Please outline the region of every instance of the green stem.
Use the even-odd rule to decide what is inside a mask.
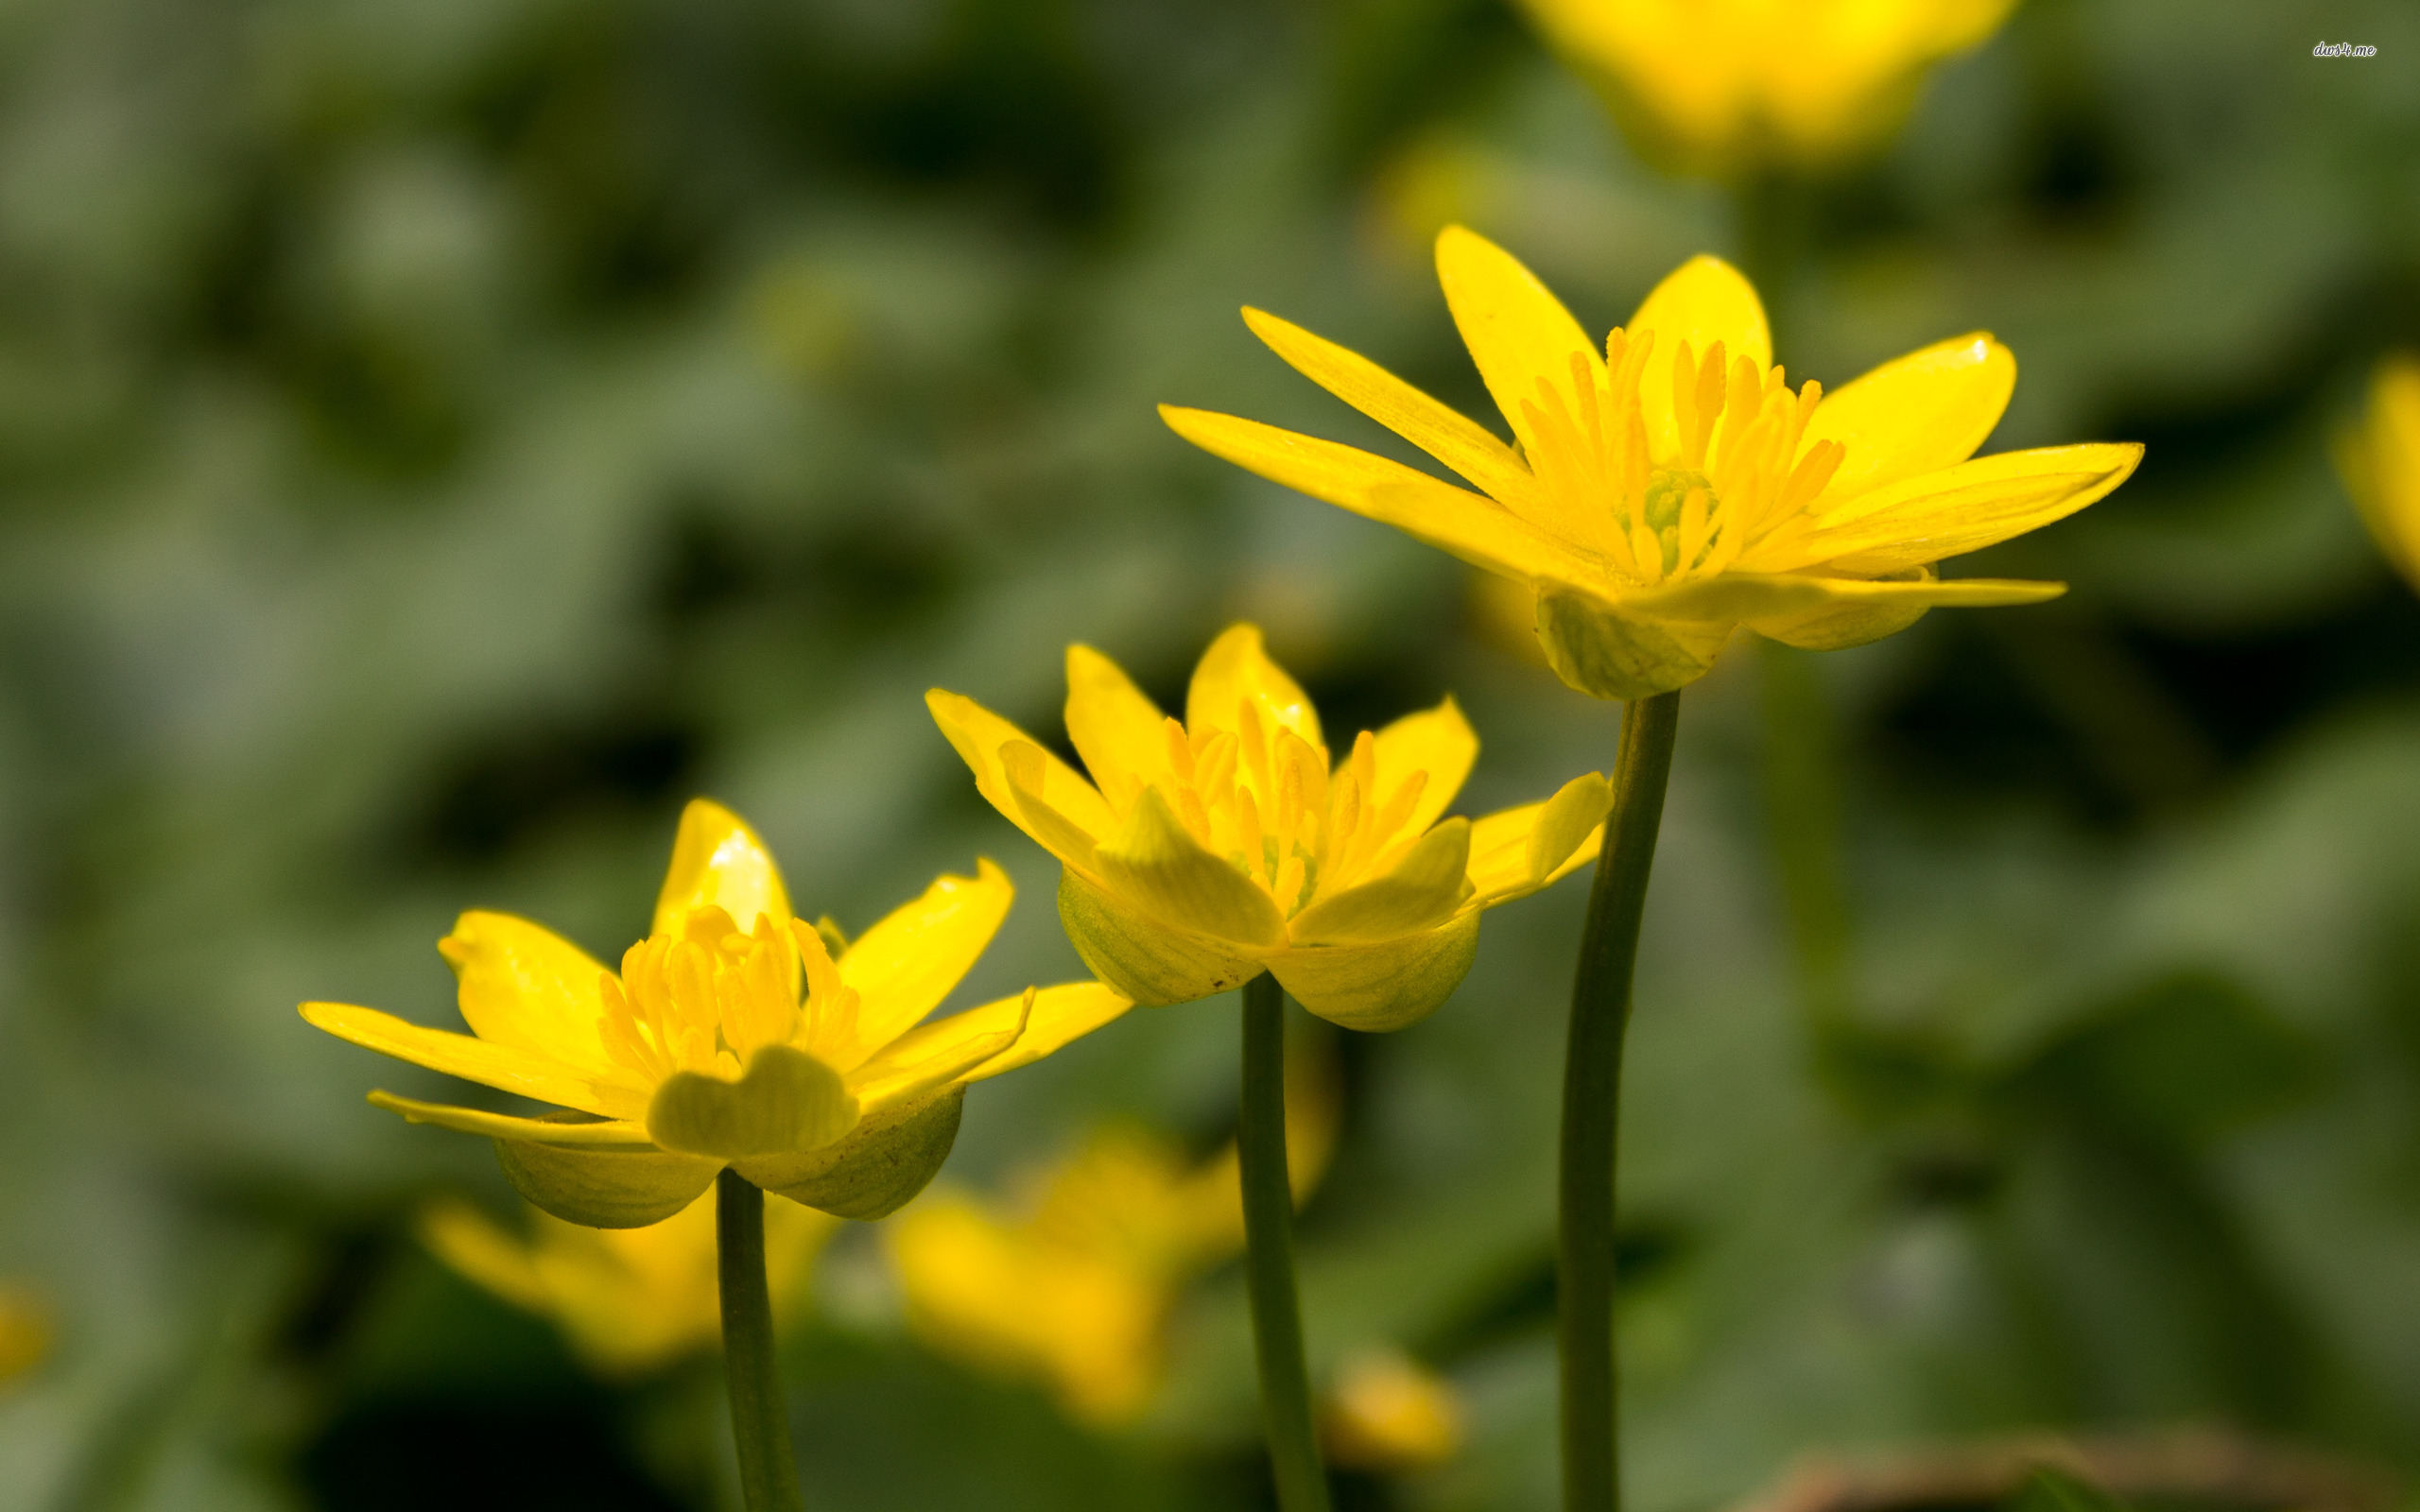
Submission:
[[[1614,806],[1607,819],[1581,947],[1568,1033],[1563,1110],[1558,1236],[1558,1323],[1565,1512],[1617,1512],[1619,1494],[1615,1347],[1616,1163],[1620,1069],[1639,931],[1668,778],[1679,707],[1677,691],[1627,704],[1614,778]]]
[[[726,1167],[717,1180],[717,1224],[719,1290],[731,1412],[745,1506],[749,1512],[804,1512],[777,1366],[765,1258],[763,1191]]]
[[[1243,987],[1242,1078],[1238,1147],[1247,1244],[1247,1272],[1265,1429],[1282,1512],[1329,1512],[1329,1493],[1316,1441],[1296,1287],[1292,1234],[1293,1206],[1288,1168],[1284,1096],[1284,989],[1274,977],[1265,972]]]
[[[1768,641],[1759,644],[1765,720],[1765,769],[1768,814],[1804,1007],[1819,1033],[1845,1022],[1849,1009],[1848,958],[1849,913],[1841,871],[1839,742],[1812,654]]]

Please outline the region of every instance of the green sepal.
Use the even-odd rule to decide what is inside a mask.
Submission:
[[[1601,699],[1631,701],[1677,689],[1704,677],[1735,627],[1732,622],[1639,618],[1621,613],[1611,605],[1581,592],[1548,583],[1539,585],[1536,632],[1551,667],[1568,686]]]
[[[763,1189],[839,1217],[869,1221],[887,1216],[925,1189],[937,1175],[952,1148],[959,1124],[965,1089],[960,1083],[921,1099],[879,1108],[866,1116],[849,1135],[827,1148],[804,1153],[763,1156],[734,1162],[738,1174]]]
[[[1306,1010],[1346,1028],[1367,1032],[1386,1032],[1404,1028],[1430,1015],[1448,999],[1469,971],[1476,953],[1480,916],[1477,909],[1434,929],[1374,944],[1296,948],[1271,956],[1269,969]]]
[[[845,1135],[857,1121],[857,1104],[837,1073],[814,1056],[787,1044],[759,1047],[737,1083],[690,1071],[676,1072],[659,1086],[648,1109],[647,1129],[662,1148],[730,1161],[751,1156],[820,1149]]]
[[[1833,604],[1788,614],[1754,617],[1744,622],[1756,633],[1796,648],[1812,651],[1839,650],[1865,644],[1906,629],[1926,614],[1931,605],[1908,603],[1892,597]],[[1933,581],[1938,576],[1932,567],[1918,567],[1877,579],[1886,582]]]
[[[493,1143],[502,1168],[512,1187],[533,1205],[566,1222],[597,1228],[631,1228],[658,1223],[683,1210],[711,1185],[723,1161],[659,1150],[550,1144],[497,1138]],[[543,1122],[586,1123],[586,1116],[560,1109],[542,1116]]]
[[[1194,1001],[1237,988],[1263,970],[1258,962],[1230,954],[1205,939],[1157,922],[1111,896],[1070,868],[1063,868],[1057,899],[1063,926],[1085,966],[1101,981],[1141,1005],[1167,1005]]]

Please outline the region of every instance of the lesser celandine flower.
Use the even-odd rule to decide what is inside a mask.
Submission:
[[[649,936],[625,952],[616,974],[545,928],[502,913],[467,912],[439,948],[457,972],[468,1036],[423,1027],[366,1007],[313,1002],[301,1010],[313,1024],[376,1051],[570,1110],[539,1120],[372,1093],[372,1100],[412,1120],[494,1137],[513,1184],[538,1207],[574,1223],[620,1228],[656,1223],[688,1207],[727,1165],[752,1183],[843,1217],[872,1218],[893,1210],[931,1179],[953,1141],[965,1085],[1034,1060],[1124,1011],[1127,1001],[1096,982],[1049,988],[922,1024],[971,967],[1006,917],[1013,887],[988,861],[974,878],[947,876],[848,945],[835,930],[795,919],[772,857],[736,815],[701,799],[685,810]]]
[[[1069,1160],[1041,1176],[1021,1211],[938,1189],[893,1219],[886,1230],[912,1330],[931,1347],[987,1371],[1043,1382],[1072,1417],[1103,1429],[1130,1424],[1147,1409],[1164,1378],[1167,1324],[1184,1287],[1244,1246],[1245,1234],[1236,1149],[1197,1163],[1148,1130],[1121,1123],[1098,1129]],[[1297,1078],[1287,1089],[1288,1182],[1298,1202],[1315,1186],[1325,1166],[1336,1125],[1334,1098]]]
[[[1437,240],[1439,275],[1457,325],[1516,441],[1512,446],[1361,357],[1272,316],[1247,309],[1246,322],[1288,363],[1465,477],[1478,492],[1361,451],[1231,416],[1163,405],[1167,423],[1198,445],[1275,481],[1385,523],[1528,587],[1536,596],[1536,630],[1552,666],[1570,686],[1600,697],[1632,700],[1672,690],[1703,677],[1739,625],[1794,646],[1833,650],[1894,633],[1935,606],[2033,603],[2065,592],[2062,584],[1984,579],[1940,581],[1934,563],[2024,533],[2084,507],[2121,483],[2140,457],[2137,445],[2082,444],[1972,457],[1996,424],[2015,382],[2014,356],[1986,334],[1955,337],[1888,363],[1827,396],[1811,381],[1792,390],[1772,360],[1766,319],[1755,292],[1728,264],[1701,255],[1668,277],[1600,349],[1524,266],[1476,233],[1454,226]]]
[[[533,1208],[527,1235],[513,1233],[468,1203],[451,1199],[430,1204],[418,1226],[424,1244],[453,1269],[499,1298],[554,1322],[582,1363],[602,1378],[627,1378],[654,1370],[713,1344],[719,1328],[716,1216],[712,1199],[702,1196],[668,1219],[643,1228],[608,1229],[570,1224]],[[765,1229],[770,1301],[776,1325],[786,1325],[804,1311],[812,1258],[839,1222],[814,1209],[785,1202],[767,1209]]]
[[[1722,172],[1783,164],[1806,166],[1830,163],[1876,142],[1901,118],[1926,68],[1991,36],[2013,8],[2014,0],[1523,0],[1551,42],[1608,92],[1618,112],[1648,150],[1700,169]]]
[[[1238,624],[1214,642],[1193,674],[1183,721],[1167,715],[1104,656],[1079,644],[1067,652],[1069,737],[1093,777],[1089,782],[1013,725],[960,696],[935,689],[927,703],[993,805],[1062,860],[1061,916],[1081,957],[1102,980],[1138,1002],[1173,1005],[1224,991],[1269,972],[1308,1010],[1353,1029],[1396,1029],[1438,1007],[1469,969],[1481,911],[1545,887],[1580,864],[1608,802],[1605,782],[1594,774],[1576,779],[1552,799],[1473,820],[1443,816],[1473,765],[1478,743],[1452,699],[1330,752],[1316,710],[1297,684],[1267,656],[1258,628]]]
[[[2420,359],[2398,353],[2381,361],[2372,381],[2367,410],[2359,425],[2340,438],[2337,455],[2348,487],[2382,552],[2408,582],[2420,591]]]
[[[1397,1349],[1369,1349],[1349,1356],[1339,1368],[1322,1418],[1322,1437],[1332,1462],[1367,1470],[1401,1472],[1431,1469],[1451,1459],[1461,1450],[1464,1431],[1460,1402],[1450,1383]]]

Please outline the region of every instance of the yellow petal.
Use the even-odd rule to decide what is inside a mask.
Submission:
[[[1977,333],[1933,345],[1884,364],[1822,399],[1805,431],[1800,453],[1824,440],[1839,441],[1846,453],[1823,495],[1825,503],[1837,506],[1871,490],[1967,461],[1996,427],[2012,393],[2017,373],[2014,355],[1987,334]]]
[[[676,1072],[658,1087],[647,1113],[647,1126],[657,1145],[668,1151],[725,1160],[758,1155],[815,1150],[840,1139],[858,1122],[859,1108],[838,1073],[814,1056],[786,1044],[758,1048],[738,1082],[688,1071]]]
[[[1604,361],[1597,344],[1536,277],[1502,249],[1461,226],[1448,226],[1438,236],[1435,251],[1440,283],[1458,329],[1493,398],[1524,447],[1534,454],[1539,446],[1524,410],[1539,403],[1538,385],[1542,380],[1570,404],[1573,393],[1571,360],[1582,355],[1592,372],[1602,377]]]
[[[1470,822],[1458,816],[1426,833],[1390,874],[1353,886],[1312,904],[1291,921],[1288,937],[1298,945],[1368,943],[1415,934],[1437,926],[1452,916],[1464,894],[1470,842]]]
[[[1116,990],[1138,1003],[1160,1005],[1190,1002],[1238,987],[1263,970],[1255,959],[1227,944],[1170,927],[1146,916],[1074,869],[1063,870],[1057,900],[1063,926],[1087,969]]]
[[[1190,934],[1248,948],[1273,945],[1283,936],[1283,922],[1270,896],[1224,860],[1204,850],[1183,826],[1156,788],[1144,792],[1118,834],[1097,852],[1097,871],[1108,888],[1145,915]]]
[[[1028,834],[1065,861],[1069,838],[1063,832],[1029,817],[1007,774],[1000,751],[1017,742],[1034,747],[1043,780],[1042,797],[1054,814],[1095,839],[1110,832],[1115,821],[1107,804],[1092,784],[1011,723],[966,697],[936,688],[927,692],[926,702],[936,723],[973,772],[982,796]]]
[[[995,935],[1011,907],[1015,888],[1005,873],[989,860],[979,860],[976,878],[943,874],[920,898],[892,912],[863,934],[838,961],[840,981],[859,993],[858,1043],[878,1047],[908,1030],[938,1005],[966,974]]]
[[[1566,685],[1596,697],[1630,701],[1680,688],[1704,676],[1734,627],[1729,623],[1661,618],[1560,585],[1544,585],[1538,597],[1538,634],[1550,666]]]
[[[1594,773],[1573,779],[1546,802],[1524,805],[1482,817],[1473,823],[1468,877],[1474,887],[1473,903],[1484,907],[1510,901],[1549,885],[1594,860],[1601,844],[1602,819],[1612,801],[1610,784]],[[1576,835],[1573,832],[1582,818],[1588,822]]]
[[[1441,1006],[1466,974],[1476,951],[1480,915],[1473,910],[1429,931],[1371,944],[1302,947],[1271,954],[1268,968],[1305,1009],[1344,1027],[1368,1032],[1385,1032],[1409,1026]]]
[[[656,934],[677,934],[682,917],[692,908],[720,905],[743,932],[752,931],[759,916],[769,916],[775,928],[786,930],[792,916],[783,882],[767,848],[753,831],[727,808],[700,798],[684,809],[650,932]]]
[[[1067,696],[1064,716],[1069,737],[1101,792],[1114,795],[1172,777],[1166,730],[1166,714],[1109,659],[1086,645],[1074,644],[1066,652]]]
[[[916,1100],[943,1086],[964,1079],[966,1074],[1011,1048],[1023,1032],[1039,993],[1033,988],[1000,1005],[953,1015],[910,1030],[881,1048],[850,1076],[851,1085],[861,1105],[871,1108]]]
[[[1375,793],[1362,796],[1365,803],[1382,804],[1414,773],[1426,773],[1426,781],[1403,830],[1419,834],[1434,824],[1459,792],[1475,762],[1479,741],[1453,699],[1449,696],[1438,708],[1402,717],[1376,733],[1374,743]]]
[[[2420,589],[2420,360],[2397,352],[2381,360],[2372,377],[2368,406],[2359,425],[2345,430],[2337,438],[2334,448],[2347,489],[2384,556],[2414,586]]]
[[[373,1051],[483,1085],[611,1118],[631,1117],[645,1104],[647,1091],[631,1073],[621,1073],[612,1083],[591,1075],[543,1054],[456,1033],[426,1028],[368,1007],[313,1001],[301,1005],[302,1016],[315,1026]]]
[[[854,1130],[834,1144],[810,1152],[753,1157],[733,1162],[739,1175],[769,1192],[838,1217],[869,1222],[887,1216],[923,1191],[937,1174],[953,1146],[962,1110],[964,1088],[955,1085],[917,1102],[889,1104],[870,1110]]]
[[[1749,281],[1722,260],[1702,253],[1667,277],[1648,296],[1625,328],[1634,340],[1643,330],[1655,333],[1652,352],[1641,370],[1640,399],[1643,417],[1658,455],[1671,455],[1679,444],[1672,388],[1674,355],[1685,341],[1701,360],[1718,340],[1731,359],[1746,355],[1761,368],[1771,363],[1771,335],[1761,302]]]
[[[968,1082],[986,1079],[1032,1063],[1125,1014],[1134,1002],[1103,983],[1088,982],[1043,988],[1037,992],[1025,1026],[1013,1044],[960,1077]],[[1019,1000],[1009,999],[969,1011],[969,1015],[986,1014],[995,1022],[1010,1022],[1021,1005]]]
[[[1247,307],[1242,313],[1249,327],[1287,362],[1331,392],[1407,439],[1484,492],[1520,513],[1530,513],[1539,486],[1518,455],[1486,429],[1361,356],[1272,315]]]
[[[1742,562],[1772,573],[1818,564],[1858,576],[1880,576],[1979,549],[2064,518],[2097,501],[2125,481],[2139,461],[2142,448],[2134,444],[2084,444],[1995,455],[1880,488],[1826,513],[1789,551],[1796,562],[1759,559]]]
[[[1482,569],[1525,580],[1551,575],[1582,581],[1598,571],[1591,559],[1540,531],[1491,499],[1365,452],[1233,416],[1162,404],[1161,416],[1171,428],[1198,446],[1269,479],[1396,528]]]
[[[1267,655],[1259,627],[1241,622],[1223,630],[1201,658],[1189,682],[1185,722],[1190,730],[1237,728],[1239,706],[1250,703],[1266,730],[1273,727],[1288,730],[1315,748],[1324,749],[1317,709],[1296,682]]]
[[[375,1090],[367,1096],[372,1105],[401,1114],[410,1124],[434,1125],[493,1138],[525,1140],[573,1147],[654,1148],[654,1141],[642,1124],[633,1120],[608,1120],[596,1122],[567,1122],[522,1118],[407,1098]]]
[[[585,1072],[610,1076],[616,1066],[602,1045],[597,1024],[603,1013],[598,983],[606,969],[583,951],[535,922],[499,913],[473,911],[461,914],[452,933],[437,948],[458,975],[459,1010],[475,1033],[487,1041],[532,1051]]]

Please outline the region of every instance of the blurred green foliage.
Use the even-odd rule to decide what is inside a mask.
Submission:
[[[1075,975],[1040,855],[981,805],[917,696],[940,682],[1054,733],[1063,644],[1099,644],[1166,697],[1221,624],[1250,614],[1345,730],[1456,692],[1486,742],[1468,808],[1524,800],[1611,758],[1616,719],[1495,648],[1443,558],[1204,458],[1160,429],[1153,400],[1219,406],[1367,444],[1376,438],[1248,337],[1237,304],[1278,309],[1476,412],[1480,393],[1425,267],[1425,233],[1455,213],[1525,257],[1599,330],[1687,253],[1735,240],[1720,192],[1654,178],[1494,0],[23,0],[0,18],[0,1275],[50,1299],[53,1355],[0,1397],[0,1503],[29,1508],[706,1507],[731,1496],[713,1364],[624,1391],[586,1383],[551,1335],[441,1271],[407,1236],[413,1203],[441,1190],[508,1203],[488,1147],[368,1109],[364,1090],[436,1088],[302,1026],[295,1002],[335,996],[451,1023],[450,980],[430,944],[467,905],[523,911],[610,953],[641,929],[680,801],[707,791],[749,815],[781,855],[802,906],[855,927],[980,851],[1011,868],[1025,899],[965,1000]],[[1945,70],[1887,157],[1805,193],[1781,355],[1827,384],[1938,336],[1992,327],[2024,366],[1996,449],[2089,438],[2149,442],[2141,475],[2107,504],[1960,569],[2071,580],[2059,605],[1957,616],[1818,663],[1847,756],[1848,1010],[1817,1022],[1799,1011],[1763,804],[1754,660],[1738,651],[1689,697],[1645,948],[1624,1148],[1628,1470],[1640,1512],[1737,1497],[1805,1452],[2037,1426],[2228,1422],[2420,1470],[2420,609],[2376,559],[2328,472],[2322,439],[2383,345],[2420,343],[2420,12],[2395,0],[2331,4],[2320,29],[2380,49],[2370,62],[2311,59],[2311,18],[2255,0],[2030,0],[2001,38]],[[1342,1046],[1350,1097],[1340,1161],[1302,1229],[1314,1367],[1380,1339],[1418,1351],[1464,1393],[1473,1442],[1443,1470],[1350,1486],[1360,1506],[1439,1512],[1552,1506],[1551,1095],[1580,886],[1492,917],[1469,985],[1426,1025]],[[1239,1279],[1215,1277],[1183,1316],[1172,1388],[1146,1432],[1111,1443],[1059,1422],[1039,1394],[962,1375],[905,1341],[875,1246],[856,1233],[829,1257],[791,1383],[810,1502],[821,1508],[1250,1507],[1261,1500]],[[999,1184],[1115,1113],[1212,1145],[1232,1100],[1233,1004],[1151,1011],[975,1095],[947,1180]]]

